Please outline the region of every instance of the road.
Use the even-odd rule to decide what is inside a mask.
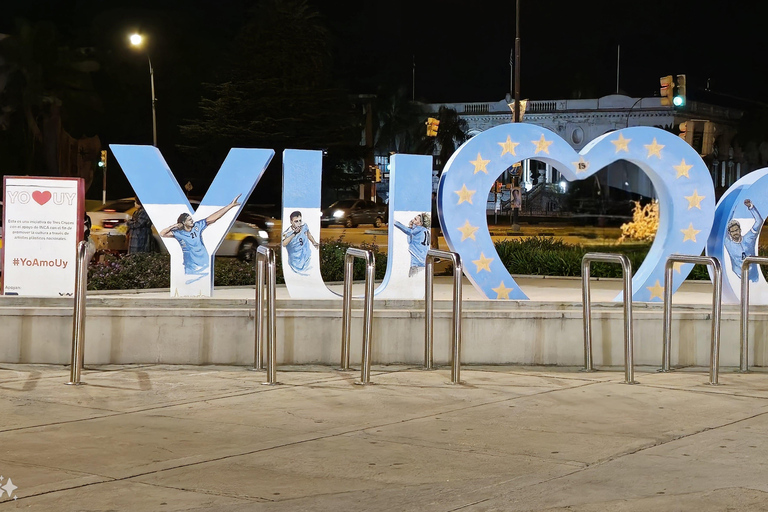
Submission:
[[[494,242],[509,239],[517,239],[536,236],[549,236],[561,239],[566,243],[576,245],[580,244],[587,245],[614,244],[622,234],[619,228],[605,228],[586,226],[579,227],[560,225],[530,225],[522,224],[518,232],[513,232],[510,226],[489,226]],[[320,240],[325,241],[341,240],[354,245],[359,245],[364,243],[377,245],[382,252],[387,252],[388,236],[387,226],[376,228],[370,225],[362,225],[355,228],[346,228],[342,226],[331,226],[320,229]],[[273,240],[277,241],[281,232],[281,227],[279,219],[274,228]],[[441,235],[439,239],[439,245],[441,249],[448,249],[445,240]]]

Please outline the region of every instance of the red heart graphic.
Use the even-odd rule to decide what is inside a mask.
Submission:
[[[51,199],[52,195],[50,191],[42,191],[44,192],[37,191],[32,192],[32,197],[38,204],[43,205]]]

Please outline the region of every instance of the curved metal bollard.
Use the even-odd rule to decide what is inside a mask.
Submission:
[[[425,370],[433,369],[434,364],[433,351],[434,273],[434,259],[450,259],[453,264],[453,281],[452,326],[453,338],[451,364],[451,383],[456,384],[460,383],[461,351],[462,281],[463,270],[460,256],[456,253],[434,249],[430,249],[427,254],[426,259],[425,314]]]
[[[84,364],[84,353],[86,306],[85,301],[88,271],[87,254],[87,241],[80,241],[77,248],[76,269],[73,320],[73,332],[71,358],[71,368],[70,381],[65,384],[70,385],[80,385],[81,372]]]
[[[749,311],[749,283],[748,274],[749,268],[752,264],[763,265],[768,265],[768,258],[753,256],[749,256],[744,259],[742,264],[741,295],[740,337],[740,371],[745,373],[749,371],[748,354],[748,327],[749,321],[748,317]]]
[[[355,258],[360,258],[366,260],[365,292],[364,301],[363,334],[361,378],[356,384],[366,385],[370,383],[370,357],[372,328],[374,284],[375,268],[375,259],[372,251],[352,247],[347,250],[345,257],[345,264],[343,298],[342,333],[341,370],[349,370],[350,348],[351,303],[353,270],[353,263]]]
[[[634,377],[634,352],[632,318],[632,272],[630,260],[624,254],[600,253],[586,253],[582,260],[582,291],[583,311],[585,371],[594,371],[592,356],[590,285],[590,263],[594,261],[618,263],[622,266],[624,314],[625,384],[635,384]]]
[[[673,270],[673,263],[677,262],[697,264],[711,265],[715,274],[713,295],[712,314],[710,374],[710,385],[718,385],[720,338],[720,328],[722,285],[722,269],[719,260],[713,257],[673,254],[668,257],[665,267],[664,296],[663,339],[662,372],[670,372],[671,346],[671,313]]]
[[[265,283],[265,265],[266,269],[267,333],[267,381],[263,384],[268,385],[278,384],[276,377],[276,256],[273,248],[265,246],[258,246],[256,255],[255,308],[255,356],[253,370],[263,370],[263,354],[262,356],[264,322],[263,317],[263,295]]]

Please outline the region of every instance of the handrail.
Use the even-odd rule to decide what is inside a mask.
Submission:
[[[741,317],[740,338],[741,342],[740,347],[740,371],[745,373],[749,371],[748,356],[748,343],[749,283],[748,272],[751,264],[764,265],[768,265],[768,258],[753,256],[748,256],[743,260],[741,278]]]
[[[366,264],[364,307],[362,359],[361,370],[361,380],[355,384],[366,385],[370,383],[370,357],[372,328],[374,284],[375,268],[375,258],[372,251],[351,247],[346,251],[345,260],[342,324],[341,370],[349,370],[350,344],[351,302],[352,289],[353,267],[354,258],[364,259]]]
[[[590,263],[594,261],[618,263],[622,265],[624,312],[625,384],[635,384],[634,377],[634,357],[632,315],[632,272],[630,260],[624,254],[600,253],[586,253],[582,260],[582,291],[583,311],[585,371],[594,371],[592,356],[590,285]]]
[[[267,381],[264,385],[273,385],[278,384],[276,377],[276,258],[274,249],[266,246],[258,246],[256,255],[255,308],[255,350],[254,371],[263,369],[262,353],[264,324],[263,317],[263,295],[265,283],[265,265],[266,267],[267,309],[267,330],[268,334],[267,347]]]
[[[434,285],[434,259],[450,259],[453,265],[452,331],[453,335],[451,366],[451,383],[456,384],[460,383],[461,351],[461,327],[462,305],[462,264],[459,254],[452,252],[430,249],[427,253],[425,263],[426,267],[425,312],[425,369],[430,370],[434,367],[433,340]]]
[[[85,325],[86,311],[85,299],[87,282],[88,266],[87,246],[87,241],[80,241],[77,247],[76,267],[75,272],[76,277],[75,282],[73,321],[73,330],[71,360],[71,368],[70,381],[65,384],[70,385],[78,385],[82,384],[80,380],[84,361]]]
[[[714,284],[712,311],[710,374],[710,385],[718,385],[720,338],[720,329],[722,286],[722,268],[718,259],[710,256],[697,256],[677,254],[673,254],[668,257],[665,265],[664,296],[663,339],[662,372],[670,372],[671,346],[671,314],[673,267],[674,262],[711,265],[715,275]]]

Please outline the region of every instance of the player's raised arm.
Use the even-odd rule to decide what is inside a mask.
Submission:
[[[179,230],[183,228],[183,224],[178,222],[160,231],[159,234],[162,237],[169,237],[167,238],[173,237],[173,231]]]
[[[235,199],[233,199],[231,203],[217,211],[205,218],[207,224],[212,224],[218,220],[230,210],[235,207],[241,204],[237,202],[241,195],[240,193]]]

